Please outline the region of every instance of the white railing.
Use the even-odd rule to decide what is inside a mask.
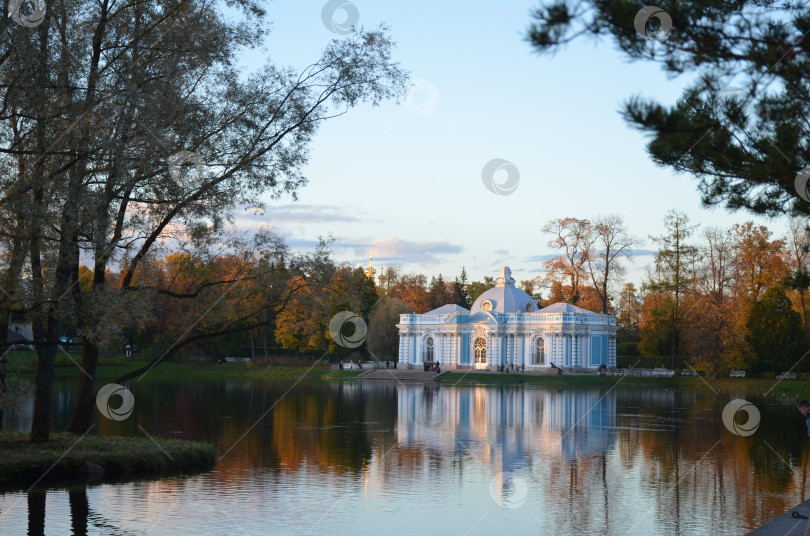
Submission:
[[[386,361],[377,362],[377,361],[362,362],[361,364],[354,362],[352,363],[342,362],[343,368],[342,370],[370,370],[391,368],[392,370],[394,367],[394,361],[392,360],[387,362],[388,366],[386,368]],[[400,366],[404,366],[401,363]]]
[[[609,369],[606,375],[615,376],[646,377],[674,377],[674,371],[672,370],[661,368],[649,369],[632,368],[628,369]]]

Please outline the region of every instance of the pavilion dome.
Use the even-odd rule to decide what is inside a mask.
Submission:
[[[487,311],[494,313],[525,313],[538,311],[538,306],[531,296],[514,285],[515,281],[511,276],[511,268],[504,266],[500,272],[500,276],[496,281],[496,286],[482,293],[473,304],[471,310],[472,314]]]

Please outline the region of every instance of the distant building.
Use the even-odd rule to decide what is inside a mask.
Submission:
[[[399,332],[399,363],[406,365],[420,365],[424,362],[437,361],[448,368],[473,368],[497,370],[500,365],[512,364],[518,367],[525,364],[527,369],[552,366],[596,368],[603,364],[611,368],[616,366],[616,318],[612,315],[594,313],[566,303],[557,303],[540,310],[532,297],[515,287],[510,268],[503,267],[494,287],[481,294],[469,310],[457,305],[445,305],[427,313],[400,315]]]
[[[22,347],[28,347],[33,340],[33,334],[32,325],[29,323],[8,323],[7,342],[15,348]]]

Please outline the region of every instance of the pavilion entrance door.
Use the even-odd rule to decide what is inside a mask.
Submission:
[[[475,368],[487,368],[487,343],[485,337],[477,337],[474,342],[474,362]]]

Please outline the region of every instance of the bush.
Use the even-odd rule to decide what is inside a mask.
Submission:
[[[636,357],[640,355],[638,348],[638,343],[628,342],[617,345],[616,351],[618,356],[629,357]]]

